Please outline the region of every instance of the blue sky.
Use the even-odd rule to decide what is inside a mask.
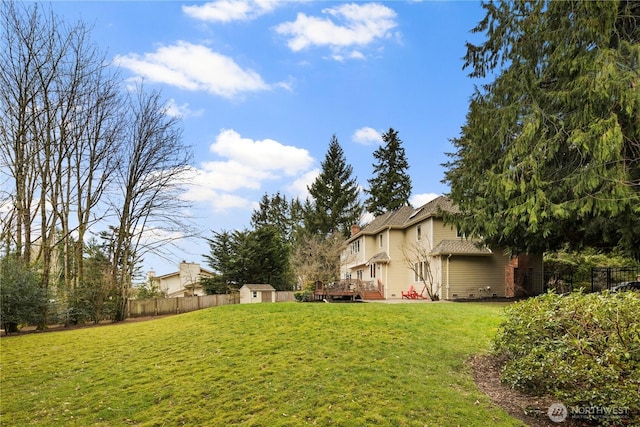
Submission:
[[[92,39],[121,69],[123,79],[132,83],[143,77],[146,86],[158,89],[182,120],[184,143],[193,147],[195,176],[187,192],[181,196],[194,204],[190,210],[176,214],[192,217],[205,238],[213,231],[249,228],[251,213],[264,193],[306,198],[306,188],[317,174],[332,134],[336,135],[363,189],[372,173],[373,151],[380,145],[379,135],[393,126],[406,149],[413,186],[412,203],[416,206],[449,189],[442,183],[445,152],[453,151],[448,139],[458,136],[475,83],[462,68],[466,42],[480,39],[469,31],[485,16],[479,2],[421,2],[257,1],[220,0],[211,2],[150,1],[52,2],[53,11],[68,22],[80,19],[93,26]],[[209,250],[203,239],[193,238],[183,240],[171,260],[147,256],[142,270],[154,269],[159,275],[175,271],[180,260],[204,263],[201,255]]]

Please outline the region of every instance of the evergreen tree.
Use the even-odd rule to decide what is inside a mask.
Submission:
[[[359,198],[359,187],[353,173],[353,167],[347,164],[345,155],[334,133],[331,138],[328,150],[324,160],[321,164],[322,169],[319,175],[308,189],[312,199],[305,204],[305,231],[323,236],[327,236],[334,232],[339,232],[345,236],[349,236],[350,226],[358,222],[362,212],[362,205]]]
[[[463,212],[457,224],[463,232],[484,237],[487,242],[518,251],[543,251],[556,249],[568,242],[572,248],[589,247],[611,248],[617,245],[636,257],[640,257],[640,90],[640,2],[623,0],[615,2],[549,1],[489,3],[482,5],[488,13],[473,31],[486,33],[486,41],[478,45],[467,44],[466,67],[471,67],[471,77],[495,76],[494,81],[476,89],[460,138],[452,139],[455,149],[445,175],[451,189],[450,195]]]
[[[290,246],[282,237],[279,231],[273,226],[265,225],[249,233],[246,240],[246,248],[248,255],[245,274],[248,275],[243,283],[263,283],[270,284],[277,290],[293,290],[293,278],[290,263]]]
[[[259,203],[258,209],[254,210],[251,217],[251,226],[255,229],[268,225],[276,228],[284,239],[289,243],[294,243],[301,227],[301,214],[302,206],[300,202],[297,198],[288,201],[286,197],[278,192],[271,197],[265,193]]]
[[[218,293],[225,289],[232,288],[238,288],[247,283],[268,283],[278,290],[287,290],[292,289],[293,281],[290,264],[290,246],[275,227],[270,225],[264,225],[252,231],[247,230],[230,232],[226,231],[212,233],[213,237],[209,239],[210,253],[204,256],[210,267],[219,275],[204,282],[208,293]]]
[[[367,211],[377,216],[388,211],[392,211],[404,206],[410,206],[409,199],[412,188],[411,179],[407,172],[409,166],[402,143],[398,136],[398,132],[391,127],[388,132],[382,135],[384,145],[379,147],[373,154],[377,162],[373,164],[374,177],[368,180],[369,189],[364,191],[370,195],[364,203]]]

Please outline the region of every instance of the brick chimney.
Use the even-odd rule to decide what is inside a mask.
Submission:
[[[357,234],[361,231],[361,227],[357,224],[352,224],[351,227],[350,235],[353,236]]]

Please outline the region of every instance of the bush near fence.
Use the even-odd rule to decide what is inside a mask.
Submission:
[[[177,314],[218,306],[240,303],[239,293],[237,293],[171,298],[162,298],[138,300],[129,300],[129,318],[163,315]],[[292,292],[280,291],[276,293],[276,302],[281,302],[296,301]]]

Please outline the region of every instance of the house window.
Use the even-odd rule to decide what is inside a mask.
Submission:
[[[257,298],[257,291],[253,291],[253,298]]]
[[[360,250],[360,241],[359,239],[351,243],[351,254],[354,254],[359,252]]]
[[[465,233],[462,232],[458,229],[456,229],[456,233],[457,237],[465,239],[466,237]]]
[[[428,273],[428,267],[426,261],[421,261],[423,262],[418,262],[414,264],[414,281],[417,282],[421,282],[425,280],[426,280],[426,276]]]
[[[421,240],[422,237],[421,226],[422,225],[418,225],[416,229],[416,238],[417,240]]]
[[[363,270],[357,270],[357,279],[362,280],[363,278]]]
[[[383,234],[380,234],[379,237],[379,247],[382,248],[383,246]]]
[[[370,267],[370,276],[371,278],[375,278],[376,276],[376,266],[375,264],[371,264]]]

